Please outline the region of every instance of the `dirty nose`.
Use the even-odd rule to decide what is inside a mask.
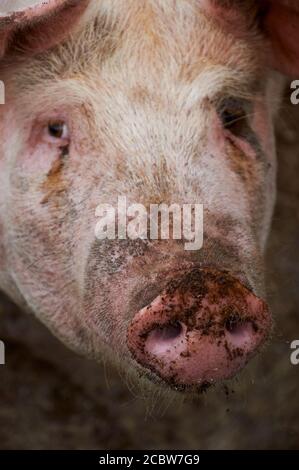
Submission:
[[[162,294],[136,314],[128,330],[128,346],[135,360],[173,386],[180,387],[204,387],[217,381],[232,377],[247,363],[267,337],[271,328],[271,318],[266,304],[227,272],[220,272],[212,270],[194,270],[182,278],[171,282]]]

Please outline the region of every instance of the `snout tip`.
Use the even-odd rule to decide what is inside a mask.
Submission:
[[[198,270],[198,276],[191,275],[189,285],[185,279],[170,291],[166,291],[136,314],[128,330],[127,343],[133,357],[142,367],[150,370],[170,386],[188,388],[197,388],[233,377],[250,359],[258,350],[270,332],[272,323],[270,314],[265,302],[258,298],[237,280],[227,273],[223,273],[210,270]],[[194,277],[201,283],[200,289],[195,289]]]

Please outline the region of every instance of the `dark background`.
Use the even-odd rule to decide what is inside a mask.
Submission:
[[[0,297],[0,338],[6,343],[6,366],[0,366],[0,449],[174,449],[235,449],[239,448],[250,449],[299,449],[299,368],[290,364],[290,342],[299,338],[299,112],[299,107],[291,106],[287,98],[277,127],[279,162],[279,197],[269,246],[267,268],[269,298],[276,321],[276,328],[272,339],[263,352],[246,369],[237,379],[191,401],[183,397],[178,400],[171,397],[161,399],[153,394],[146,398],[141,392],[133,389],[108,365],[105,371],[103,366],[78,357],[63,346],[34,317],[22,313],[4,297]]]

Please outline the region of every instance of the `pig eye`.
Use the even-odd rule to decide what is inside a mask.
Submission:
[[[229,130],[233,133],[237,135],[241,133],[243,128],[244,124],[246,124],[246,119],[248,114],[246,106],[242,100],[232,98],[228,98],[221,103],[219,110],[219,114],[221,118],[224,128]]]
[[[53,140],[62,141],[60,140],[67,141],[69,138],[69,131],[68,127],[66,123],[62,121],[52,121],[48,123],[47,130],[48,137],[53,141]]]

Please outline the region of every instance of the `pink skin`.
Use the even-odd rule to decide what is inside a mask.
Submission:
[[[299,72],[299,60],[292,46],[298,43],[288,10],[273,7],[265,18],[267,32],[259,38],[261,57],[257,53],[244,17],[235,9],[218,7],[225,2],[207,0],[184,2],[152,2],[159,13],[157,17],[146,8],[136,17],[137,0],[131,3],[88,0],[71,3],[52,0],[0,21],[0,57],[5,65],[0,69],[7,84],[6,103],[0,121],[0,161],[3,192],[0,206],[0,285],[13,299],[26,304],[57,336],[77,351],[100,360],[106,352],[114,358],[120,357],[126,367],[174,387],[199,388],[235,375],[256,352],[272,328],[266,304],[258,298],[263,295],[262,255],[269,228],[275,193],[275,151],[273,139],[273,99],[269,100],[268,79],[272,72],[265,67],[263,56],[270,50],[277,61],[275,67]],[[198,253],[187,253],[179,242],[169,240],[99,243],[94,238],[95,208],[101,202],[114,203],[118,194],[126,194],[129,202],[151,203],[174,200],[179,204],[199,202],[206,206],[204,248]],[[239,73],[251,82],[265,77],[265,85],[251,101],[248,124],[256,136],[255,142],[225,127],[215,103],[229,92],[221,84],[234,82],[233,95],[240,89]],[[62,121],[68,128],[67,149],[65,140],[47,135],[49,122]],[[82,49],[76,43],[81,25],[79,20],[89,2],[92,7],[84,17],[84,26],[92,24]],[[69,41],[71,54],[46,50],[66,40],[71,30],[76,47]],[[55,74],[41,79],[38,87],[29,84],[48,70]],[[201,80],[211,64],[214,71],[213,80]],[[138,33],[141,21],[148,28],[144,37]],[[104,46],[95,34],[101,35],[102,23],[105,27]],[[193,28],[189,43],[185,37],[186,25]],[[196,11],[202,7],[208,9],[208,16]],[[62,59],[63,74],[55,71]],[[161,42],[157,41],[161,32],[168,36]],[[42,54],[33,60],[29,55]],[[217,95],[212,84],[217,83]]]
[[[271,318],[265,303],[229,274],[209,269],[195,271],[187,274],[187,283],[183,278],[171,292],[167,289],[150,304],[139,311],[135,316],[128,331],[128,345],[135,360],[173,386],[196,387],[204,387],[217,381],[232,377],[241,369],[256,352],[267,336],[271,327]]]

